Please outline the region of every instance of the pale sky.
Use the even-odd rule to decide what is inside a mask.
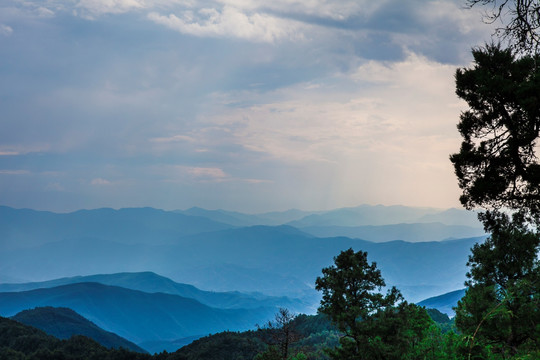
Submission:
[[[455,128],[465,104],[454,95],[455,68],[471,65],[470,49],[490,40],[491,29],[481,21],[480,9],[464,10],[464,1],[394,0],[270,0],[100,0],[42,1],[0,0],[0,205],[67,212],[81,208],[149,206],[166,209],[183,209],[193,206],[255,212],[290,209],[321,210],[364,204],[458,207],[459,190],[448,155],[459,150],[460,138]]]

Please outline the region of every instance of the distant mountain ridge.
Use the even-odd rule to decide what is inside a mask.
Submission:
[[[130,273],[104,274],[63,278],[40,282],[8,284],[0,284],[0,292],[17,292],[54,287],[71,284],[92,282],[151,293],[162,293],[175,295],[196,300],[205,305],[216,308],[227,309],[250,309],[263,307],[276,308],[284,307],[296,312],[302,312],[305,306],[299,300],[285,297],[273,297],[260,294],[247,294],[236,291],[226,292],[218,292],[201,290],[192,285],[174,282],[170,279],[151,272],[140,272]]]
[[[444,209],[421,207],[411,207],[399,205],[390,206],[378,205],[360,205],[355,207],[342,208],[325,211],[305,211],[294,209],[285,211],[255,214],[247,214],[219,209],[211,210],[196,207],[185,210],[176,210],[175,212],[187,215],[204,217],[219,222],[241,227],[260,225],[274,226],[281,225],[288,225],[300,228],[315,226],[343,226],[348,227],[424,223],[440,223],[446,225],[457,225],[481,228],[481,225],[477,219],[476,213],[456,208]]]
[[[12,319],[24,324],[40,329],[48,334],[60,339],[68,339],[75,335],[82,335],[90,338],[108,348],[123,348],[137,352],[146,352],[144,349],[129,341],[113,333],[104,330],[69,308],[39,307],[32,309],[22,311],[12,317]]]
[[[203,290],[224,291],[261,292],[269,295],[299,298],[308,295],[315,303],[317,294],[313,289],[315,278],[321,274],[322,268],[331,265],[334,256],[351,247],[356,250],[367,251],[369,260],[376,261],[387,283],[399,287],[410,301],[416,301],[460,287],[465,280],[466,264],[471,247],[483,237],[441,242],[410,243],[397,241],[378,243],[343,237],[318,238],[288,226],[273,227],[255,226],[255,227],[231,229],[187,236],[179,239],[174,244],[156,245],[143,244],[129,245],[95,239],[76,239],[47,244],[37,247],[0,252],[0,273],[30,278],[36,276],[51,278],[89,274],[151,271],[173,279],[178,282],[191,284]]]
[[[144,342],[171,340],[196,335],[203,335],[228,330],[242,331],[254,328],[255,324],[265,322],[274,316],[275,308],[239,309],[218,309],[209,307],[194,300],[174,295],[159,293],[152,294],[134,290],[94,283],[78,283],[56,287],[19,292],[0,292],[0,316],[12,316],[23,310],[46,306],[70,308],[103,329],[112,332],[137,344]],[[163,349],[146,349],[150,351],[160,351]]]
[[[455,316],[455,312],[453,308],[457,306],[458,301],[465,295],[467,289],[462,289],[432,297],[421,301],[416,304],[428,308],[434,308],[446,314],[451,317]]]
[[[458,209],[447,209],[445,210],[430,208],[408,207],[399,205],[393,206],[388,206],[378,205],[374,206],[368,205],[362,205],[357,207],[343,208],[309,215],[298,220],[292,221],[286,224],[300,228],[315,226],[364,226],[369,225],[373,226],[409,223],[431,223],[438,222],[447,225],[463,225],[476,227],[480,226],[475,213]]]
[[[192,216],[151,208],[129,208],[116,210],[108,208],[89,210],[81,210],[69,213],[56,213],[23,209],[16,209],[0,205],[0,248],[28,247],[72,238],[89,237],[129,244],[146,243],[152,243],[157,244],[170,243],[183,236],[205,232],[227,229],[234,226],[221,223],[202,217]]]
[[[204,217],[216,221],[236,226],[243,227],[259,225],[274,226],[282,225],[301,218],[321,212],[315,211],[304,211],[295,209],[279,212],[272,212],[257,214],[247,214],[219,209],[215,210],[209,210],[197,207],[195,207],[185,210],[175,210],[175,212],[181,213],[187,215]]]
[[[469,250],[476,241],[482,241],[483,237],[467,238],[446,244],[429,241],[416,244],[395,242],[375,244],[365,240],[328,233],[323,237],[317,237],[302,229],[288,225],[239,227],[202,217],[148,208],[87,210],[66,214],[58,214],[0,207],[0,281],[16,279],[20,282],[40,281],[71,276],[150,271],[164,275],[178,282],[190,284],[207,291],[224,291],[261,292],[268,295],[301,298],[316,304],[318,295],[313,289],[313,285],[322,268],[331,264],[333,257],[350,247],[368,252],[371,261],[377,261],[388,284],[399,286],[409,301],[419,300],[457,288],[463,284]],[[310,213],[297,210],[255,215],[264,219],[289,220],[310,224],[317,217],[329,224],[358,222],[389,223],[400,221],[436,220],[440,216],[449,224],[464,216],[475,218],[475,214],[456,209],[443,211],[438,209],[363,205],[357,207]],[[407,224],[398,232],[409,230],[412,237],[419,228],[426,230],[422,235],[428,240],[429,224]],[[390,225],[377,225],[380,238],[393,238],[398,227]],[[208,213],[237,218],[243,217],[240,213],[191,209],[199,214]],[[445,230],[456,229],[455,225],[443,225]]]
[[[477,237],[486,235],[482,228],[460,225],[447,225],[440,223],[417,223],[405,224],[380,225],[350,226],[313,226],[300,228],[301,230],[318,237],[347,236],[345,237],[356,238],[376,242],[384,242],[396,240],[401,240],[409,242],[444,241],[444,240],[460,238]]]

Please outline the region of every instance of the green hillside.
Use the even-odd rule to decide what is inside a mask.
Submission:
[[[108,348],[124,348],[132,351],[144,353],[145,350],[131,342],[113,333],[104,330],[75,312],[68,308],[41,307],[23,311],[12,317],[12,319],[24,324],[35,327],[43,331],[60,339],[68,339],[76,335],[82,335],[92,339],[104,346]]]
[[[174,295],[159,293],[154,294],[95,283],[79,283],[47,289],[40,289],[22,292],[0,293],[0,315],[5,316],[12,316],[23,310],[43,306],[66,307],[72,309],[105,330],[110,331],[135,343],[157,340],[170,340],[195,335],[199,336],[231,329],[238,330],[252,329],[257,323],[262,323],[274,315],[275,309],[271,308],[245,309],[219,309],[208,307],[195,300]],[[162,349],[147,349],[158,351]]]

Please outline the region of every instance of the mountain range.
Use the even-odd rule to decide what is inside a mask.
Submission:
[[[275,297],[264,295],[260,293],[244,293],[236,291],[225,292],[205,291],[199,289],[192,285],[174,282],[170,279],[151,272],[100,274],[96,275],[69,277],[40,282],[0,284],[0,292],[19,292],[80,283],[97,283],[150,293],[162,293],[175,295],[196,300],[205,305],[212,307],[226,309],[250,309],[264,307],[275,308],[276,310],[281,307],[297,312],[302,312],[306,305],[299,300],[286,297]]]
[[[70,308],[105,330],[112,332],[137,344],[156,340],[169,341],[196,335],[200,336],[231,329],[238,331],[252,329],[259,323],[263,323],[272,317],[275,312],[275,308],[237,309],[220,309],[208,307],[193,299],[162,293],[149,293],[95,283],[78,283],[56,287],[17,292],[0,292],[0,315],[5,316],[12,316],[24,310],[42,306],[65,307]],[[150,351],[163,349],[146,349]]]
[[[90,338],[102,345],[108,348],[122,348],[137,352],[145,353],[145,350],[131,342],[113,333],[104,330],[69,308],[58,308],[47,306],[22,311],[12,317],[12,319],[24,324],[37,328],[59,339],[68,339],[75,335],[82,335]]]
[[[19,321],[39,328],[59,338],[67,338],[75,334],[81,334],[92,338],[107,347],[124,347],[140,352],[140,347],[152,352],[173,351],[206,334],[229,330],[239,331],[253,329],[256,324],[264,324],[277,312],[280,298],[267,297],[260,294],[224,293],[205,292],[189,285],[177,283],[158,274],[145,273],[106,274],[82,277],[65,278],[36,283],[10,284],[0,284],[0,314],[5,317],[18,313],[13,318]],[[451,308],[456,305],[464,290],[458,291],[422,301],[419,305],[438,309],[453,316]],[[249,299],[246,304],[252,308],[238,308],[239,303],[230,299]],[[104,283],[135,287],[146,291],[137,291],[123,287],[103,285]],[[194,298],[214,303],[215,307],[210,307]],[[138,344],[137,346],[111,332],[116,333]],[[86,320],[72,310],[73,309],[90,320]],[[237,307],[232,311],[224,308],[232,306]],[[268,303],[275,307],[263,307]],[[91,284],[88,280],[97,281]]]
[[[453,308],[457,306],[458,301],[465,295],[467,289],[461,289],[426,299],[422,301],[418,302],[418,305],[423,306],[427,308],[434,308],[452,317],[456,314]]]
[[[340,252],[349,248],[368,252],[368,261],[375,261],[387,285],[398,287],[408,301],[435,308],[453,316],[452,308],[463,293],[463,287],[470,248],[486,237],[473,213],[455,209],[445,210],[396,206],[363,206],[315,212],[296,210],[252,215],[222,210],[191,209],[167,211],[150,208],[83,210],[65,214],[0,207],[0,284],[0,316],[13,316],[21,311],[46,306],[72,309],[98,327],[122,337],[149,351],[173,350],[202,336],[226,330],[249,330],[273,317],[279,307],[283,307],[298,313],[315,314],[321,295],[313,289],[315,280]],[[64,314],[70,322],[77,317]]]
[[[218,214],[223,222],[228,217],[255,219],[250,215],[200,209],[187,210],[197,216],[148,208],[115,210],[109,209],[86,210],[67,214],[59,214],[1,207],[0,282],[25,282],[103,273],[117,273],[150,271],[161,274],[178,282],[195,285],[199,289],[217,291],[261,292],[268,295],[303,299],[303,303],[317,304],[319,296],[313,289],[315,279],[340,251],[350,248],[367,251],[370,261],[376,261],[388,284],[398,286],[410,301],[416,301],[461,288],[465,278],[467,257],[471,246],[484,237],[471,237],[446,241],[427,241],[429,234],[438,240],[442,237],[456,238],[464,235],[468,225],[447,225],[459,221],[467,222],[475,215],[460,210],[438,211],[433,209],[374,206],[362,206],[307,215],[300,210],[266,215],[266,219],[299,221],[309,225],[313,216],[329,219],[325,224],[350,224],[355,215],[357,225],[368,220],[377,223],[409,220],[416,221],[446,220],[438,225],[424,223],[377,225],[370,236],[378,241],[391,240],[402,234],[407,238],[413,238],[416,231],[424,232],[415,238],[424,242],[388,241],[377,243],[356,238],[332,235],[343,229],[335,225],[329,225],[323,237],[317,237],[313,227],[299,229],[289,225],[269,226],[258,225],[243,227],[216,221]],[[316,309],[303,309],[311,313]]]
[[[380,225],[376,226],[371,225],[359,226],[312,226],[300,228],[302,231],[318,237],[323,237],[342,236],[352,238],[357,238],[374,242],[385,242],[395,240],[400,240],[412,242],[441,241],[462,238],[485,236],[485,232],[480,228],[461,225],[447,225],[440,223],[419,223],[405,224]]]
[[[206,218],[218,222],[240,227],[259,225],[275,226],[280,225],[288,225],[300,228],[311,226],[345,226],[350,227],[371,225],[372,226],[412,223],[440,223],[446,225],[462,225],[481,229],[476,213],[459,209],[443,209],[412,207],[398,205],[394,206],[372,205],[360,205],[360,206],[336,209],[327,211],[305,211],[294,209],[281,212],[274,212],[258,214],[247,214],[223,210],[209,210],[196,207],[185,210],[178,210],[174,212],[186,215]]]

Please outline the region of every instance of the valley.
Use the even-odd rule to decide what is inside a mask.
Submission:
[[[113,210],[109,209],[87,210],[64,214],[0,207],[2,240],[0,258],[0,316],[9,317],[29,309],[45,307],[69,308],[103,329],[131,341],[149,352],[174,351],[200,337],[228,330],[239,331],[252,330],[271,319],[280,308],[286,308],[296,314],[316,314],[321,295],[314,289],[315,279],[340,251],[351,248],[368,252],[370,261],[376,261],[388,286],[397,286],[408,301],[424,303],[451,315],[458,298],[450,296],[438,301],[430,298],[463,288],[469,249],[485,237],[470,215],[462,211],[399,207],[361,206],[327,212],[294,211],[253,215],[197,208],[172,212],[149,208]]]

